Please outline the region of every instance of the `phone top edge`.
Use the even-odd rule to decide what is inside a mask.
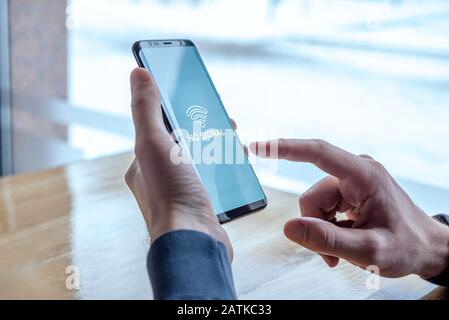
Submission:
[[[152,40],[144,40],[136,41],[133,45],[133,51],[140,51],[140,49],[145,48],[155,48],[174,47],[178,47],[191,46],[195,47],[195,45],[191,40],[185,39],[156,39]]]

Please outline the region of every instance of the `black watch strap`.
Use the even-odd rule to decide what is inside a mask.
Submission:
[[[426,280],[428,281],[435,284],[440,286],[449,287],[449,265],[441,274],[433,278]],[[438,221],[448,226],[449,226],[449,216],[444,214],[439,214],[433,217],[433,218]]]

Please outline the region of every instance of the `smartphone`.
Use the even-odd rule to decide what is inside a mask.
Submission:
[[[208,194],[214,210],[220,222],[224,223],[247,214],[255,212],[267,206],[267,199],[234,128],[197,48],[191,40],[146,40],[136,42],[133,46],[133,53],[139,66],[148,69],[157,83],[160,92],[164,119],[168,130],[175,134],[175,138],[183,150],[187,150],[197,173]]]

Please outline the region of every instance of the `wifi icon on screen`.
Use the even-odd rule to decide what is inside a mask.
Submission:
[[[198,124],[201,128],[205,128],[208,114],[208,110],[205,108],[201,106],[192,106],[187,109],[186,114],[190,119]]]

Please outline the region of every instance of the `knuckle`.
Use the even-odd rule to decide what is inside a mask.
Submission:
[[[137,95],[132,98],[132,102],[131,103],[132,109],[139,109],[144,107],[147,105],[147,101],[148,102],[146,97],[141,95]]]
[[[368,159],[368,164],[370,168],[369,172],[369,178],[373,181],[377,183],[377,184],[386,182],[387,175],[388,177],[387,171],[383,165],[378,161],[373,159]]]
[[[150,149],[151,151],[154,146],[159,144],[162,137],[154,133],[144,133],[142,134],[137,136],[134,150],[136,157],[136,158],[140,159],[148,154],[148,153]]]
[[[362,158],[370,160],[374,160],[375,159],[371,156],[366,154],[360,154],[359,157]]]
[[[366,250],[367,253],[370,258],[371,264],[377,265],[381,265],[385,255],[385,249],[386,247],[384,241],[381,237],[377,235],[374,235],[367,239]]]
[[[147,145],[141,140],[136,140],[136,142],[134,150],[135,155],[137,159],[142,159],[147,148]]]
[[[386,170],[384,166],[378,161],[374,159],[369,159],[369,162],[374,171],[379,172],[385,172]]]
[[[327,141],[320,139],[312,139],[313,143],[317,145],[320,151],[325,151],[329,149],[330,145]]]
[[[274,143],[270,143],[270,151],[272,154],[276,154],[280,156],[282,158],[286,158],[288,157],[290,152],[288,144],[288,140],[284,138],[280,138],[272,142]]]
[[[303,216],[307,206],[308,198],[307,192],[304,192],[304,193],[300,195],[299,200],[299,205],[301,213],[302,217]]]
[[[334,251],[337,246],[337,237],[335,231],[336,230],[329,229],[325,229],[324,232],[324,251],[326,252],[330,252]]]
[[[310,207],[312,206],[313,208],[313,194],[310,189],[300,195],[299,200],[299,206],[301,213],[302,216],[307,216],[310,212]]]
[[[316,156],[314,160],[315,163],[321,162],[320,161],[321,156],[329,150],[331,145],[327,141],[320,139],[312,139],[312,143],[316,146],[318,152],[316,152]]]
[[[133,186],[134,182],[135,170],[133,166],[131,166],[127,171],[125,174],[125,181],[128,186],[129,187],[131,188]]]
[[[360,167],[359,174],[360,181],[366,185],[365,192],[368,194],[372,194],[376,190],[377,190],[379,186],[383,184],[387,175],[387,172],[383,165],[377,160],[361,157]]]
[[[306,225],[305,224],[304,233],[300,243],[301,245],[305,245],[311,243],[310,238],[311,238],[311,234],[308,226]],[[312,249],[313,251],[313,248],[309,248]]]
[[[283,138],[279,138],[278,140],[277,138],[277,143],[280,145],[282,145],[286,144],[287,140],[288,139]]]
[[[301,194],[299,198],[299,204],[302,205],[303,205],[310,201],[311,195],[310,189],[306,191]]]

